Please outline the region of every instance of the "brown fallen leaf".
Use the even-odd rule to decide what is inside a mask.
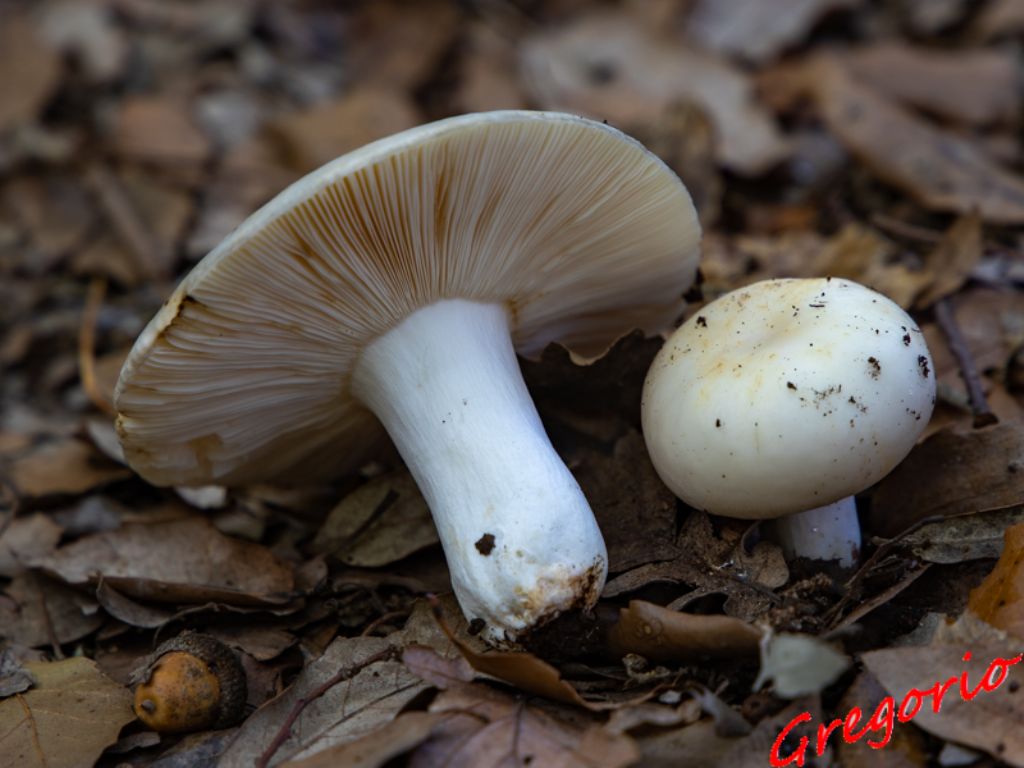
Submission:
[[[958,291],[968,279],[983,254],[982,228],[980,218],[974,214],[969,214],[959,218],[949,229],[936,246],[926,257],[924,271],[931,276],[932,283],[915,298],[914,305],[916,309],[924,309],[939,300]]]
[[[317,105],[307,110],[286,115],[268,126],[268,135],[276,142],[286,165],[299,173],[306,173],[346,153],[378,139],[417,125],[421,119],[413,102],[403,92],[364,87],[355,89],[336,101]]]
[[[837,732],[829,742],[837,747],[838,755],[843,768],[917,768],[927,764],[927,747],[923,735],[918,729],[910,727],[895,727],[892,739],[883,750],[870,747],[865,739],[847,742]],[[865,672],[861,672],[839,702],[836,716],[847,713],[854,707],[859,707],[864,712],[873,713],[887,693],[873,676]]]
[[[526,764],[561,766],[568,768],[608,768],[631,765],[639,755],[631,738],[621,733],[615,733],[589,720],[563,721],[513,697],[482,684],[470,682],[473,672],[463,660],[445,660],[430,649],[416,646],[406,648],[402,661],[418,675],[442,691],[429,706],[430,713],[471,713],[477,722],[449,723],[456,727],[436,733],[414,756],[413,765],[484,768]]]
[[[28,647],[50,647],[76,641],[91,634],[103,624],[103,618],[93,599],[58,582],[33,572],[25,572],[12,580],[0,597],[0,636],[11,642]]]
[[[70,175],[58,174],[16,176],[3,185],[0,197],[26,237],[25,247],[20,250],[18,262],[29,274],[41,274],[55,267],[60,261],[82,244],[96,219],[96,212],[80,180]]]
[[[626,13],[603,13],[582,17],[562,29],[544,30],[528,38],[523,45],[524,83],[542,108],[568,111],[610,121],[617,125],[635,125],[642,122],[653,123],[670,105],[688,101],[696,103],[709,117],[716,131],[716,156],[720,164],[742,175],[759,175],[787,156],[786,143],[768,114],[755,100],[752,85],[743,71],[715,56],[683,47],[670,37],[657,37]]]
[[[376,477],[343,498],[331,511],[318,532],[312,546],[315,552],[332,555],[347,565],[362,567],[379,567],[398,561],[419,550],[437,543],[439,539],[431,514],[415,482],[406,470]]]
[[[753,2],[742,0],[698,0],[687,17],[686,34],[704,47],[724,53],[737,55],[752,62],[762,62],[777,55],[788,47],[801,42],[819,20],[831,12],[855,8],[863,4],[863,0],[760,0]]]
[[[883,43],[857,49],[842,57],[843,64],[861,81],[887,96],[950,119],[970,124],[984,124],[1013,119],[1021,107],[1021,75],[1018,63],[1009,52],[994,49],[942,50],[910,46],[898,43]]]
[[[1024,494],[1024,467],[1020,464],[1024,451],[1024,423],[1006,422],[992,427],[965,433],[946,431],[935,434],[914,448],[905,460],[875,488],[868,518],[868,527],[879,535],[892,538],[920,520],[933,516],[950,517],[966,513],[1003,509],[1020,504]]]
[[[1016,693],[1024,682],[1024,670],[1020,663],[1004,666],[997,661],[994,674],[988,671],[997,659],[1010,660],[1022,652],[1021,641],[975,620],[971,621],[968,613],[949,628],[939,628],[929,645],[888,648],[862,654],[862,662],[899,706],[913,689],[924,692],[952,679],[937,713],[934,706],[935,694],[918,699],[921,705],[913,721],[915,725],[938,737],[983,750],[999,760],[1014,766],[1024,766],[1024,733],[1019,726],[1024,719],[1024,703]],[[976,695],[967,700],[961,694],[961,686]],[[990,683],[988,691],[980,687],[983,681]],[[912,709],[916,702],[911,701],[907,708]]]
[[[503,109],[522,109],[527,107],[528,103],[517,75],[517,42],[487,23],[472,22],[467,25],[464,42],[459,47],[459,55],[457,85],[453,98],[455,110],[462,113]]]
[[[0,70],[0,133],[18,124],[35,120],[58,85],[61,77],[61,62],[59,54],[42,39],[36,27],[27,14],[14,12],[12,8],[5,15],[0,28],[0,50],[4,51],[5,64]]]
[[[10,469],[10,481],[21,496],[38,497],[79,494],[132,476],[131,471],[106,459],[91,446],[77,439],[70,438],[43,444],[28,455],[14,462]]]
[[[105,748],[115,742],[122,727],[135,719],[130,691],[101,674],[94,661],[84,658],[73,658],[61,661],[28,663],[24,666],[38,682],[32,689],[0,701],[0,768],[88,768],[94,764]]]
[[[209,140],[191,119],[189,104],[177,96],[169,95],[131,96],[121,100],[114,120],[112,133],[108,140],[115,152],[127,158],[148,162],[174,164],[201,164],[209,153],[211,148]]]
[[[264,705],[244,722],[231,744],[220,757],[218,765],[228,768],[252,768],[267,754],[270,758],[269,766],[290,760],[305,760],[323,751],[359,738],[394,718],[409,702],[428,687],[404,665],[390,657],[397,654],[393,641],[386,638],[337,638],[320,657],[306,666],[290,688]],[[296,719],[289,725],[291,715]]]
[[[641,600],[631,600],[627,609],[620,609],[618,622],[609,630],[609,646],[617,654],[636,653],[652,661],[686,663],[708,658],[729,659],[756,656],[763,632],[747,622],[729,616],[690,614],[675,611]]]
[[[1024,638],[1024,521],[1006,529],[1004,539],[1004,548],[993,570],[979,586],[970,593],[968,608],[984,621],[1019,638]]]
[[[0,576],[13,577],[25,570],[24,562],[30,559],[47,555],[54,550],[64,530],[46,515],[38,513],[25,517],[14,518],[5,528],[0,523]]]
[[[96,583],[101,578],[117,591],[131,597],[165,603],[200,603],[209,601],[241,606],[277,605],[289,601],[293,587],[293,570],[262,546],[223,535],[205,518],[190,517],[150,523],[130,523],[117,530],[88,536],[58,550],[52,555],[33,561],[33,566],[42,568],[72,584]]]
[[[426,740],[449,721],[458,717],[474,722],[474,717],[470,714],[414,711],[403,713],[393,720],[357,739],[322,751],[306,759],[289,761],[282,764],[282,768],[336,768],[341,765],[350,768],[377,768],[385,765],[391,760],[409,751]]]
[[[967,140],[924,121],[868,86],[860,83],[837,62],[823,57],[807,65],[803,85],[812,95],[830,131],[879,178],[901,189],[929,209],[967,214],[976,209],[985,221],[1011,225],[1024,223],[1024,180],[999,166],[975,145]]]

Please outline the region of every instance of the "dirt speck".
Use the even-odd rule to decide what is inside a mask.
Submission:
[[[475,543],[476,549],[484,556],[488,556],[493,550],[495,546],[495,536],[490,533],[484,533]]]
[[[928,378],[930,374],[930,370],[928,358],[922,355],[918,357],[918,364],[921,374],[924,378]]]
[[[868,358],[869,375],[874,379],[878,379],[881,372],[881,368],[879,360],[873,356]]]

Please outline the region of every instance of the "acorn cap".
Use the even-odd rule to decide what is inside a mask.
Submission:
[[[366,459],[382,435],[377,419],[350,394],[350,375],[363,350],[418,309],[448,298],[506,306],[516,351],[531,357],[556,340],[584,355],[596,355],[629,330],[661,331],[682,313],[681,296],[693,281],[698,255],[699,225],[688,192],[666,165],[631,138],[604,124],[559,113],[503,111],[466,115],[415,128],[345,155],[295,183],[247,220],[189,274],[138,339],[122,371],[115,395],[118,429],[128,462],[153,484],[238,484],[256,481],[328,479]]]

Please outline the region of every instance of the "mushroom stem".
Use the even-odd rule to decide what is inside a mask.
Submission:
[[[484,636],[493,643],[512,639],[567,609],[594,604],[606,577],[607,558],[605,546],[592,512],[575,479],[553,449],[525,385],[512,344],[506,307],[454,299],[444,300],[417,310],[365,349],[352,377],[352,393],[383,422],[431,508],[448,562],[454,590],[466,617],[485,621]]]
[[[855,565],[859,557],[861,538],[855,500],[852,495],[830,504],[802,512],[788,515],[775,520],[775,532],[777,540],[787,558],[801,557],[814,560],[837,561],[841,567],[848,568]]]

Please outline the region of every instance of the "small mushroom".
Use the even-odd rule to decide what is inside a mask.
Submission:
[[[212,636],[186,631],[161,645],[132,675],[136,685],[134,707],[137,717],[151,729],[160,733],[186,733],[209,729],[227,728],[236,723],[243,713],[247,697],[246,676],[238,658],[229,648]]]
[[[859,553],[860,535],[853,496],[881,479],[906,456],[927,424],[934,406],[935,384],[930,356],[921,331],[900,307],[882,295],[845,279],[772,279],[731,292],[701,309],[671,336],[653,362],[643,389],[642,424],[651,459],[662,480],[688,504],[722,516],[751,519],[779,518],[777,532],[786,555],[853,565]]]
[[[674,173],[633,139],[602,123],[557,113],[505,111],[460,116],[398,134],[341,157],[291,186],[240,226],[192,271],[138,339],[122,371],[115,395],[118,431],[129,463],[153,484],[222,484],[329,479],[360,465],[378,446],[380,420],[409,467],[433,512],[457,596],[467,618],[486,622],[485,637],[497,641],[514,638],[565,609],[592,605],[603,587],[607,557],[602,537],[582,491],[552,448],[521,376],[516,354],[535,355],[556,340],[584,355],[600,353],[624,331],[665,329],[682,309],[681,297],[695,277],[700,229],[689,195]]]

